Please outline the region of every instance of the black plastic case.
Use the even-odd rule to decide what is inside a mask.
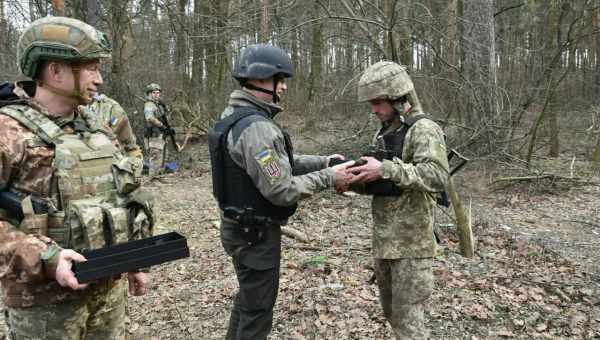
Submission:
[[[88,261],[73,264],[72,270],[79,283],[84,283],[126,272],[134,271],[143,268],[183,258],[189,257],[189,250],[186,238],[177,232],[168,233],[147,238],[89,251],[81,252]]]

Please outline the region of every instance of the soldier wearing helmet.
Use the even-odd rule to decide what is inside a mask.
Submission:
[[[123,108],[118,102],[104,94],[96,94],[93,99],[92,103],[85,108],[90,110],[98,117],[104,128],[109,129],[115,134],[116,141],[121,149],[127,156],[136,161],[132,166],[136,176],[141,176],[143,165],[143,156],[142,151],[136,142],[136,138],[130,123],[128,115]]]
[[[111,56],[107,36],[79,20],[61,17],[48,17],[31,22],[18,41],[18,61],[22,73],[33,81],[2,87],[0,103],[0,260],[3,300],[10,339],[126,339],[125,314],[127,285],[133,295],[144,295],[148,284],[147,273],[133,272],[124,277],[120,275],[87,284],[81,284],[71,270],[73,263],[86,260],[81,254],[82,250],[99,248],[152,234],[151,204],[139,195],[139,184],[133,177],[132,160],[121,153],[114,143],[114,135],[102,127],[93,114],[81,109],[92,101],[103,81],[100,71],[101,59]]]
[[[234,300],[226,339],[266,339],[271,330],[274,304],[277,298],[281,250],[281,227],[296,210],[298,201],[317,192],[334,186],[339,190],[345,190],[351,176],[343,171],[350,163],[327,167],[330,159],[341,155],[324,156],[294,155],[290,137],[273,119],[282,109],[277,103],[287,88],[284,79],[292,77],[294,73],[290,57],[281,49],[273,46],[260,44],[248,46],[244,49],[233,71],[233,77],[238,80],[243,89],[233,91],[220,120],[209,133],[209,137],[213,182],[213,192],[221,210],[221,239],[224,249],[232,258],[239,284],[239,291]]]
[[[374,268],[384,313],[397,339],[428,339],[428,333],[424,325],[423,305],[433,290],[432,264],[436,245],[433,230],[433,213],[436,194],[445,190],[449,174],[444,135],[440,127],[424,115],[411,79],[404,67],[392,62],[382,61],[370,66],[358,81],[358,100],[368,102],[373,113],[380,119],[382,126],[375,136],[372,147],[374,157],[363,157],[368,162],[364,165],[350,169],[356,176],[353,180],[352,189],[362,193],[372,195]]]
[[[152,176],[159,174],[163,167],[166,156],[166,137],[171,134],[175,134],[173,130],[168,128],[168,116],[169,112],[165,104],[161,100],[161,88],[158,84],[152,83],[146,86],[146,100],[144,104],[145,128],[145,132],[146,144],[148,148],[149,168],[149,175]]]

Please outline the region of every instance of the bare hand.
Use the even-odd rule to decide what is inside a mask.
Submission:
[[[80,290],[86,288],[89,284],[79,284],[72,270],[72,265],[73,261],[78,262],[82,262],[86,261],[84,256],[70,249],[64,249],[60,251],[55,276],[56,281],[63,287],[68,287],[74,290]]]
[[[349,161],[344,163],[333,166],[332,168],[334,171],[334,184],[336,192],[343,192],[348,190],[355,176],[347,168],[351,166],[356,162],[352,161]]]
[[[352,184],[357,182],[362,183],[366,183],[374,181],[381,178],[381,162],[373,157],[360,157],[368,162],[364,165],[360,166],[350,169],[351,172],[356,175],[351,181]]]
[[[143,272],[128,272],[129,289],[129,293],[134,296],[140,296],[146,294],[149,280],[148,274]]]
[[[332,159],[336,159],[345,160],[345,157],[343,155],[339,154],[333,154],[329,156],[327,156],[326,161],[326,166],[327,168],[330,164],[330,160]]]

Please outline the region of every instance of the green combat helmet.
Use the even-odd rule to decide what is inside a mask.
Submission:
[[[149,94],[151,92],[156,91],[154,90],[162,91],[160,86],[159,85],[155,83],[152,83],[146,86],[146,94]]]
[[[421,106],[415,91],[413,82],[407,72],[405,67],[393,62],[387,61],[381,61],[369,67],[360,78],[358,86],[358,100],[363,102],[375,99],[387,99],[393,102],[405,96],[407,100],[412,106],[412,111],[422,112]]]
[[[110,57],[111,49],[107,36],[93,27],[79,20],[63,17],[46,17],[35,21],[23,32],[19,39],[18,44],[17,57],[22,73],[31,78],[36,77],[38,62],[46,60],[57,61],[76,62]]]

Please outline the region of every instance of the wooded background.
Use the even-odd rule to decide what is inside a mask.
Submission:
[[[341,122],[364,121],[369,107],[356,101],[356,83],[364,68],[380,60],[392,60],[408,66],[424,108],[445,128],[451,146],[472,155],[482,156],[510,154],[529,162],[534,155],[556,157],[565,152],[586,159],[600,160],[600,2],[596,0],[419,0],[106,0],[0,0],[0,81],[20,79],[16,61],[16,45],[20,33],[29,22],[43,16],[62,14],[83,20],[110,34],[114,54],[106,66],[104,92],[121,103],[130,114],[141,110],[144,86],[152,81],[163,86],[164,97],[170,102],[179,125],[193,126],[199,133],[209,128],[225,106],[227,96],[237,85],[229,73],[243,46],[266,41],[290,52],[297,73],[283,102],[288,114],[303,118],[307,128],[319,129],[321,124],[337,117]],[[358,131],[343,131],[349,137]]]

